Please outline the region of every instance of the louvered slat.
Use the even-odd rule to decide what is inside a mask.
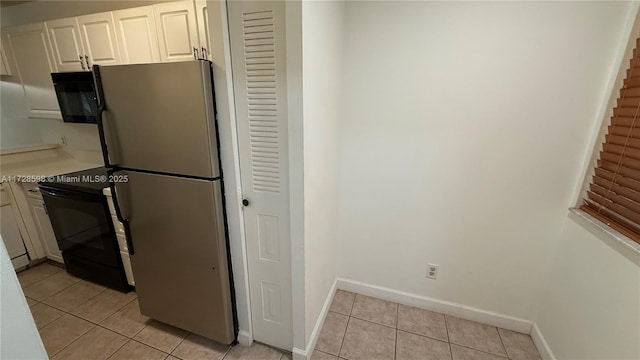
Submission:
[[[637,127],[637,125],[640,125],[640,119],[637,120],[638,124],[636,124],[636,127],[631,128],[633,127],[619,126],[617,125],[608,127],[609,130],[608,133],[613,135],[624,136],[624,137],[629,136],[640,139],[640,128]]]
[[[601,159],[598,162],[599,166],[611,172],[620,174],[625,177],[640,181],[640,171],[629,168],[624,166],[620,166],[616,163],[605,161]]]
[[[278,123],[278,99],[276,91],[276,78],[274,18],[272,10],[243,13],[243,32],[248,113],[252,176],[254,191],[280,193],[280,166],[279,162],[280,150],[280,135]]]
[[[631,147],[631,148],[640,149],[640,139],[632,138],[627,138],[623,136],[609,135],[605,135],[606,143],[607,143],[619,145],[625,145]]]
[[[623,196],[637,203],[640,203],[640,192],[633,190],[632,189],[615,183],[606,179],[600,177],[594,176],[593,179],[593,183],[605,189],[612,191],[621,196]],[[616,182],[621,179],[616,178]]]
[[[602,181],[611,181],[615,179],[615,182],[621,186],[632,190],[636,192],[640,193],[640,181],[624,176],[620,171],[617,175],[613,172],[609,171],[603,167],[595,168],[594,182],[596,178],[604,179]]]

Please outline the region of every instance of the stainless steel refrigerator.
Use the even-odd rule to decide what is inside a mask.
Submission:
[[[184,62],[106,66],[93,66],[100,113],[98,124],[105,164],[112,172],[111,178],[116,200],[116,211],[128,234],[128,245],[141,313],[152,318],[226,344],[234,341],[235,333],[228,251],[225,229],[221,172],[219,162],[211,62],[201,60]]]

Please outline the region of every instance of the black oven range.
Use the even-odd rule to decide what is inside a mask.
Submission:
[[[66,268],[69,273],[82,279],[125,292],[132,289],[127,283],[114,227],[111,218],[107,201],[102,191],[109,186],[107,170],[103,167],[90,169],[51,177],[44,181],[38,183],[49,215],[59,248],[61,249]]]

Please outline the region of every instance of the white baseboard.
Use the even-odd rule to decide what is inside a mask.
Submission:
[[[307,353],[307,350],[302,350],[298,348],[294,347],[292,351],[292,360],[306,360],[310,359],[310,354]]]
[[[292,351],[293,360],[306,360],[310,359],[316,344],[326,317],[336,292],[337,288],[337,284],[338,280],[336,279],[333,284],[326,298],[320,313],[310,336],[310,338],[304,350],[294,347]]]
[[[539,328],[535,322],[534,322],[532,327],[531,334],[532,339],[540,355],[543,360],[556,360],[556,358],[550,347]]]
[[[532,321],[513,317],[460,304],[438,299],[431,298],[383,287],[343,278],[336,279],[337,289],[354,292],[410,306],[416,307],[449,315],[518,332],[529,334],[532,328]]]
[[[243,330],[239,330],[238,332],[237,339],[238,343],[244,346],[249,346],[253,343],[253,339],[251,334],[247,331]]]

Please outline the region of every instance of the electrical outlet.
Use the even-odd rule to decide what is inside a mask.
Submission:
[[[62,136],[61,139],[61,143],[65,146],[69,145],[67,144],[67,140],[65,136]]]
[[[428,264],[427,270],[426,277],[432,279],[436,279],[438,274],[438,265],[432,264]]]

